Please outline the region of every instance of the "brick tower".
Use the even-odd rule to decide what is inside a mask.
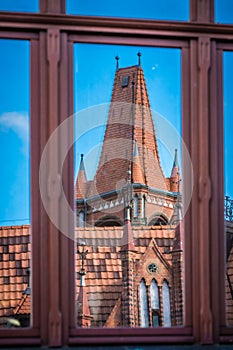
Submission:
[[[125,203],[128,197],[131,196],[131,217],[132,225],[149,225],[160,224],[165,225],[171,220],[173,213],[177,196],[177,154],[175,158],[172,173],[170,178],[165,178],[160,162],[157,142],[146,84],[139,54],[139,60],[138,65],[125,68],[118,68],[118,59],[107,123],[99,163],[93,181],[87,181],[85,172],[83,156],[82,154],[76,185],[76,197],[77,219],[78,225],[82,227],[83,219],[86,226],[123,226],[125,214]],[[127,181],[130,175],[130,187]]]

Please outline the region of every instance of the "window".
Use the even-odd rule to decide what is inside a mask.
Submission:
[[[217,23],[221,23],[232,24],[233,22],[233,14],[232,16],[233,9],[233,5],[231,0],[227,0],[219,1],[221,0],[216,0],[215,3],[215,11],[216,15],[215,16],[215,20]]]
[[[170,327],[171,325],[171,313],[170,298],[170,294],[169,287],[167,281],[164,281],[162,287],[162,297],[163,303],[164,321],[164,326],[166,327]]]
[[[181,281],[183,267],[181,261],[184,257],[183,249],[176,253],[176,245],[181,244],[182,237],[176,228],[179,221],[177,210],[177,203],[179,199],[179,177],[183,170],[179,167],[177,150],[182,148],[180,135],[181,123],[181,80],[180,76],[181,50],[176,48],[144,47],[139,52],[135,46],[103,45],[74,43],[74,88],[76,113],[74,122],[75,146],[75,197],[76,212],[79,217],[81,212],[85,212],[84,224],[76,229],[77,245],[81,241],[85,242],[88,253],[82,263],[85,270],[85,287],[81,286],[82,280],[78,276],[81,263],[80,257],[76,255],[76,300],[85,292],[87,313],[90,318],[88,328],[147,327],[152,326],[152,311],[148,312],[148,321],[138,319],[139,309],[135,294],[138,287],[138,279],[145,278],[141,263],[146,266],[154,259],[159,262],[159,268],[170,281],[171,293],[175,299],[176,282],[172,283],[172,275],[176,274]],[[161,216],[165,213],[170,218],[163,225],[165,229],[161,232],[161,226],[156,220],[152,231],[148,224],[158,211]],[[108,253],[108,259],[105,265],[99,266],[99,253],[103,258]],[[153,110],[158,105],[167,114],[163,116]],[[78,306],[78,321],[82,317],[83,309]],[[184,308],[181,301],[178,312],[183,313]],[[79,328],[87,324],[83,321],[78,323]],[[98,253],[93,252],[93,246],[98,246]],[[117,255],[111,253],[112,246],[116,249]],[[181,293],[184,294],[184,285],[180,283]],[[182,254],[182,259],[175,258],[175,254]],[[167,79],[168,70],[172,85]],[[92,63],[93,54],[98,58]],[[165,105],[169,100],[173,107]],[[173,319],[173,325],[177,325],[177,320]],[[166,178],[163,172],[164,167],[166,171]],[[118,273],[114,275],[115,268]]]
[[[224,92],[223,96],[224,106],[224,172],[224,190],[225,198],[224,203],[225,215],[225,240],[226,248],[225,257],[226,263],[225,261],[226,278],[225,282],[226,314],[226,322],[229,326],[233,325],[233,277],[232,273],[233,251],[233,203],[232,172],[231,161],[233,153],[232,154],[231,136],[230,131],[232,128],[232,124],[231,113],[232,107],[231,84],[231,80],[232,76],[231,71],[231,66],[233,62],[233,51],[224,51],[223,54],[223,82]]]
[[[30,87],[30,47],[28,41],[12,40],[8,40],[0,39],[0,49],[1,53],[0,62],[0,70],[1,74],[0,91],[1,98],[0,117],[1,161],[2,167],[1,176],[0,243],[1,247],[0,262],[1,277],[0,286],[0,328],[8,328],[29,327],[32,321],[30,317],[31,313],[31,281],[30,270],[31,260],[30,211],[30,105]]]
[[[142,327],[148,327],[149,325],[149,319],[148,306],[147,289],[146,285],[144,280],[142,280],[140,284],[139,294],[140,296],[140,323]]]
[[[134,218],[137,218],[138,216],[138,197],[136,194],[134,197]]]
[[[152,326],[155,327],[160,326],[160,308],[159,295],[159,291],[158,287],[157,282],[153,279],[150,286],[150,296],[151,300],[152,316]]]
[[[2,1],[0,40],[20,41],[27,53],[22,62],[16,50],[2,66],[1,82],[16,70],[14,89],[18,87],[17,74],[22,75],[20,83],[28,81],[19,92],[10,91],[12,106],[24,90],[31,89],[28,95],[30,122],[30,181],[29,220],[31,240],[28,244],[28,230],[22,229],[21,252],[11,251],[12,234],[20,231],[21,222],[0,230],[0,265],[15,265],[12,269],[27,271],[24,284],[17,283],[25,299],[32,288],[30,327],[17,327],[17,322],[8,327],[0,328],[0,344],[19,347],[26,343],[29,347],[44,345],[52,347],[103,344],[110,348],[113,344],[124,347],[131,343],[153,346],[166,342],[172,349],[178,344],[206,344],[222,348],[232,343],[233,327],[228,317],[231,294],[226,268],[231,280],[228,257],[229,240],[231,194],[224,190],[232,178],[227,168],[229,146],[227,107],[227,94],[231,94],[231,69],[226,68],[231,58],[233,29],[229,2],[195,0],[168,5],[163,1],[164,13],[159,12],[159,7],[135,6],[121,8],[121,2],[107,2],[97,9],[95,1],[30,1],[30,7],[19,13],[19,1],[14,1],[18,8],[7,7],[11,2]],[[142,65],[147,86],[156,81],[153,91],[162,95],[165,89],[158,71],[167,60],[162,59],[157,68],[152,52],[158,49],[167,50],[168,68],[165,72],[169,81],[172,70],[180,73],[174,82],[183,87],[179,96],[170,91],[164,103],[160,97],[154,99],[162,115],[171,108],[173,116],[179,108],[183,117],[178,127],[192,159],[193,173],[187,165],[183,152],[177,147],[182,176],[177,180],[178,172],[174,172],[170,202],[155,187],[150,195],[146,194],[147,184],[138,191],[138,180],[133,187],[124,173],[124,182],[117,183],[117,190],[124,187],[124,197],[117,195],[113,198],[98,196],[99,202],[88,202],[85,211],[74,196],[74,180],[77,176],[82,153],[88,182],[92,180],[95,172],[90,170],[99,165],[87,161],[90,151],[98,155],[102,148],[95,142],[97,135],[104,137],[104,123],[90,129],[87,144],[82,136],[76,149],[72,148],[74,127],[68,127],[62,135],[53,132],[72,116],[74,111],[86,122],[97,121],[99,117],[107,119],[109,108],[100,107],[99,113],[90,112],[91,118],[86,120],[81,109],[110,101],[118,60],[119,68]],[[140,322],[140,310],[122,325],[117,322],[121,307],[131,315],[134,304],[140,305],[140,284],[146,299],[148,316],[143,315],[149,327],[135,327],[134,321]],[[140,190],[145,196],[145,216],[130,226],[134,229],[133,241],[128,218],[134,213],[131,200]],[[2,179],[1,195],[5,193],[8,179],[5,173],[8,161],[5,142],[11,143],[13,134],[6,139],[6,128],[1,134]],[[8,276],[0,269],[0,297],[20,276]],[[176,277],[168,267],[172,259],[178,271],[184,263],[183,278],[178,280],[176,294],[171,291]],[[179,314],[179,327],[172,327],[175,301],[184,303],[185,315]],[[151,285],[158,282],[160,310],[151,308]],[[43,170],[39,171],[43,152],[51,135],[57,135],[54,148],[50,146]],[[170,226],[177,223],[176,230],[171,233],[185,236],[185,258],[181,253],[184,247],[169,235]],[[74,222],[79,211],[87,213],[86,232]],[[136,259],[132,242],[143,251],[147,247],[148,261]],[[176,214],[171,221],[166,209],[174,198],[179,199],[174,209]],[[88,284],[91,279],[104,280],[106,296],[100,293],[100,286]],[[110,308],[117,317],[108,318],[108,327],[104,326],[103,316]],[[121,89],[126,98],[129,90],[138,93],[129,79],[128,85]],[[111,110],[112,116],[126,116],[125,108]],[[120,218],[112,209],[125,205],[127,209]],[[186,194],[187,188],[192,188],[192,178],[194,186],[190,207]],[[151,272],[147,269],[149,258],[158,268],[158,272]],[[27,261],[31,247],[30,271],[18,261]],[[0,109],[6,103],[7,84],[2,93]],[[163,163],[165,180],[171,176],[171,169]],[[102,207],[106,212],[94,220],[91,216]],[[103,162],[107,165],[111,160],[111,153],[103,154]],[[108,68],[105,61],[113,62],[108,77],[103,78]],[[188,207],[184,220],[180,222],[180,211]],[[17,59],[12,71],[5,75],[13,59]],[[150,230],[144,228],[143,240],[138,231],[151,223]],[[130,283],[135,272],[136,289],[132,289]],[[123,53],[131,51],[130,61],[125,61]],[[167,147],[160,147],[159,153],[162,160]],[[122,298],[122,276],[127,287]],[[96,84],[90,84],[89,76],[96,76]],[[141,176],[139,163],[135,162],[139,180]],[[152,205],[165,209],[150,212]],[[173,148],[169,162],[173,164],[175,156]],[[131,156],[131,150],[123,153],[124,158]],[[184,298],[179,299],[179,290],[184,290]],[[90,87],[94,89],[94,95],[86,93]],[[140,157],[140,141],[135,139]],[[0,62],[7,52],[2,48]],[[28,199],[28,193],[21,187],[21,191]],[[101,316],[93,320],[94,311]],[[226,199],[224,217],[224,195],[230,196]],[[24,181],[29,173],[29,166],[24,175]],[[170,81],[166,89],[175,87]],[[27,70],[23,65],[31,60]],[[141,198],[137,198],[140,213]],[[121,239],[124,228],[126,240]],[[120,255],[124,263],[118,265]],[[159,224],[152,220],[162,218]],[[24,259],[15,259],[18,253]],[[139,107],[135,113],[142,113]],[[97,233],[93,239],[93,229]],[[83,69],[87,62],[88,70]],[[129,166],[125,173],[130,174]],[[156,78],[150,79],[152,73]],[[112,294],[115,299],[112,305]]]
[[[84,227],[84,212],[81,211],[78,216],[78,226],[80,227]]]
[[[166,4],[162,1],[157,1],[155,8],[154,3],[152,0],[146,0],[143,7],[138,3],[131,0],[128,0],[124,2],[121,0],[116,3],[110,3],[106,1],[102,1],[100,5],[96,3],[91,1],[84,1],[82,0],[78,2],[74,0],[67,0],[67,13],[73,14],[98,16],[123,17],[156,19],[169,20],[179,20],[184,21],[189,19],[189,4],[187,0],[183,0],[178,4],[174,4],[174,2],[169,0]]]
[[[26,12],[38,12],[39,6],[39,0],[0,0],[0,11],[7,11]]]

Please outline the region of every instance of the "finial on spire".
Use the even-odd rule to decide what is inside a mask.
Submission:
[[[85,171],[84,164],[84,159],[83,161],[84,155],[85,154],[81,154],[80,165],[79,170],[81,170]]]
[[[141,67],[141,57],[142,55],[140,51],[137,53],[138,59],[138,66]]]
[[[119,61],[120,57],[118,55],[115,57],[116,61],[116,70],[120,69],[119,68]]]
[[[173,168],[175,167],[179,167],[178,162],[178,158],[177,151],[178,153],[177,149],[175,149],[175,153],[174,157]]]

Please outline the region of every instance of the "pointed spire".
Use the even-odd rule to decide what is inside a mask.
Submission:
[[[130,216],[130,207],[127,207],[126,210],[125,217],[125,221],[124,226],[123,235],[121,243],[121,248],[120,250],[121,252],[126,251],[135,251],[135,248],[133,236],[131,223]]]
[[[138,66],[141,67],[141,57],[142,55],[140,51],[137,53],[138,59]]]
[[[85,155],[81,154],[80,165],[79,164],[79,169],[76,181],[76,198],[85,198],[86,190],[87,179],[86,174],[84,163],[84,159],[83,161],[84,156]]]
[[[181,200],[178,196],[174,211],[172,223],[175,225],[176,225],[175,234],[175,238],[174,242],[173,251],[181,250],[182,248],[182,232],[183,228],[182,219],[182,205]]]
[[[87,294],[85,280],[86,271],[84,265],[85,260],[89,250],[85,250],[85,242],[81,242],[82,249],[81,251],[77,251],[80,256],[81,260],[81,268],[79,272],[80,278],[80,288],[78,300],[78,323],[80,327],[89,327],[91,326],[91,322],[92,316],[91,317],[89,306]]]
[[[131,225],[130,214],[131,209],[129,205],[125,209],[125,219],[123,232],[123,236],[121,242],[121,248],[120,250],[123,274],[122,275],[122,282],[121,305],[121,310],[122,316],[123,326],[130,327],[134,327],[135,325],[134,300],[134,296],[132,292],[132,288],[134,281],[135,276],[134,275],[134,267],[135,251],[136,251],[133,238],[133,234]]]
[[[140,160],[140,156],[139,151],[137,140],[134,141],[133,159],[132,176],[132,182],[135,183],[139,183],[143,184],[145,182],[145,178],[141,164]]]
[[[178,160],[177,148],[176,150],[175,148],[175,153],[174,158],[173,165],[170,178],[170,183],[171,191],[174,192],[180,192],[180,181],[181,183],[180,174]]]
[[[135,251],[135,247],[134,242],[132,229],[131,222],[131,209],[130,205],[127,205],[125,209],[125,215],[124,226],[123,235],[121,243],[121,252],[126,251]]]
[[[176,150],[175,148],[175,153],[174,157],[173,168],[175,167],[179,167],[178,162],[177,148]]]
[[[119,68],[119,61],[120,57],[118,55],[115,57],[116,61],[116,72]]]
[[[85,171],[84,163],[83,159],[84,155],[82,153],[81,156],[79,170],[81,170]]]
[[[129,163],[132,163],[133,157],[133,140],[137,139],[139,147],[140,163],[143,172],[144,180],[142,184],[152,188],[159,188],[162,190],[168,190],[170,189],[165,179],[160,162],[157,141],[154,129],[153,120],[143,70],[137,66],[121,68],[115,74],[114,84],[111,101],[102,149],[97,170],[94,179],[96,191],[99,195],[116,189],[122,179],[119,177],[127,172]],[[122,88],[122,82],[124,77],[128,77],[129,83],[126,87]],[[105,159],[105,154],[111,154],[111,158],[107,163]],[[118,168],[122,171],[116,171],[115,159],[118,159]],[[117,140],[125,140],[124,144]],[[127,158],[125,156],[127,150]],[[112,112],[114,108],[115,113]]]

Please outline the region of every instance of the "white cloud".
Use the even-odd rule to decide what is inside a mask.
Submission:
[[[152,70],[154,70],[158,68],[158,64],[154,64],[156,65],[152,66]]]
[[[27,113],[12,112],[8,112],[0,115],[0,126],[2,130],[2,131],[6,131],[11,130],[17,134],[17,135],[21,140],[23,144],[22,152],[26,153],[28,152],[29,142],[29,117]]]

